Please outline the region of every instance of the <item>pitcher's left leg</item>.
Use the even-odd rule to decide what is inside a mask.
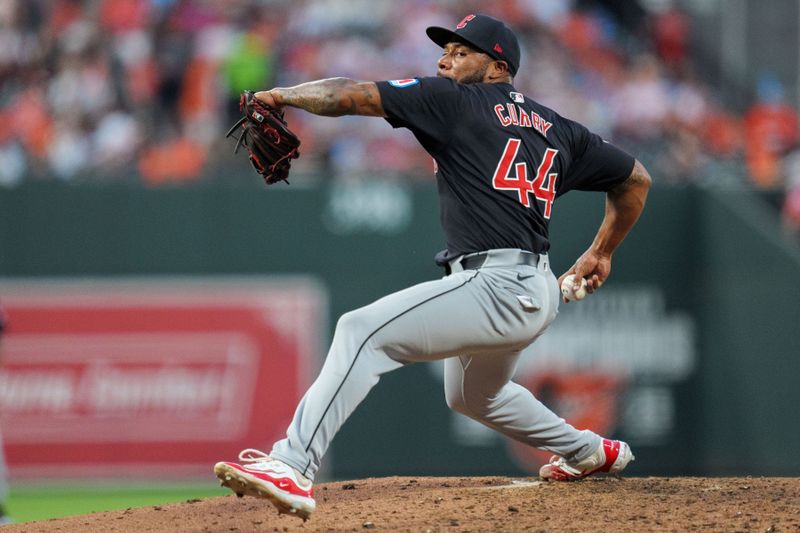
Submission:
[[[328,355],[318,377],[306,393],[298,406],[285,438],[275,443],[269,455],[293,467],[303,476],[313,479],[324,455],[339,429],[384,373],[402,367],[405,363],[393,358],[386,345],[387,339],[409,340],[414,347],[439,344],[433,335],[445,335],[461,341],[455,333],[448,334],[447,328],[437,328],[433,331],[411,330],[411,324],[435,324],[437,319],[442,316],[441,308],[457,308],[468,310],[471,306],[469,288],[477,274],[465,273],[416,285],[385,297],[367,306],[347,313],[339,319]]]
[[[324,454],[337,431],[383,374],[404,365],[388,355],[378,337],[385,333],[390,338],[418,338],[423,345],[431,344],[424,331],[408,331],[403,325],[402,317],[421,313],[429,318],[422,323],[433,323],[443,315],[439,307],[467,309],[470,298],[465,289],[475,277],[475,273],[464,272],[444,279],[420,284],[385,297],[367,306],[343,315],[338,322],[331,347],[320,374],[299,403],[285,439],[276,442],[268,455],[254,448],[241,451],[238,462],[218,462],[213,469],[223,485],[240,495],[249,495],[270,500],[280,512],[290,513],[305,519],[315,510],[312,482]],[[448,333],[449,339],[458,337]]]

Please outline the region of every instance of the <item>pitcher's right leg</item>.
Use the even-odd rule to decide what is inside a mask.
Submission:
[[[452,409],[478,421],[520,442],[562,456],[582,459],[591,455],[600,443],[601,438],[589,430],[577,430],[535,398],[528,389],[511,381],[520,352],[509,354],[453,357],[445,360],[445,394],[447,403]]]
[[[554,453],[548,464],[542,466],[539,473],[541,478],[556,481],[574,481],[599,472],[619,474],[634,457],[627,443],[603,438],[588,430],[578,430],[557,415],[535,398],[528,389],[510,381],[520,352],[504,355],[462,356],[445,360],[445,392],[448,406],[465,415],[520,442]]]

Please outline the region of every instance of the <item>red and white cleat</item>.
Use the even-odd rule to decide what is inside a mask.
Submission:
[[[232,489],[239,497],[246,495],[269,500],[281,513],[292,514],[306,520],[315,509],[316,505],[313,496],[312,482],[301,475],[290,466],[258,450],[246,449],[239,454],[239,459],[244,465],[230,462],[218,462],[213,469],[222,486]]]
[[[543,480],[562,481],[576,481],[596,473],[609,473],[617,476],[634,458],[628,444],[622,441],[603,439],[596,452],[589,457],[578,463],[570,464],[563,458],[556,456],[552,456],[549,463],[544,465],[540,468],[539,475]]]

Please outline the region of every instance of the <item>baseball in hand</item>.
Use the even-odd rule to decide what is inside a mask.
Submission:
[[[563,296],[567,301],[582,300],[587,294],[586,290],[587,282],[585,278],[581,278],[581,286],[577,291],[573,291],[573,287],[575,282],[575,275],[570,273],[563,281],[561,285],[561,291]]]

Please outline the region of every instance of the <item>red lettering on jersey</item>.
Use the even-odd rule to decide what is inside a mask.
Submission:
[[[519,107],[520,115],[520,125],[523,127],[530,127],[532,126],[530,117],[527,112],[523,109]]]
[[[492,181],[493,187],[498,190],[511,190],[517,192],[519,202],[526,207],[531,207],[528,193],[532,193],[537,200],[545,202],[543,215],[546,219],[550,218],[555,195],[555,187],[558,174],[551,171],[558,151],[549,147],[545,152],[542,160],[537,170],[537,174],[533,181],[527,181],[527,162],[514,163],[521,145],[521,140],[516,138],[510,138],[507,143],[494,174]],[[515,174],[511,175],[512,166]]]
[[[545,138],[549,130],[553,124],[547,121],[535,112],[531,111],[530,114],[522,107],[508,102],[506,105],[498,104],[493,108],[502,126],[507,127],[511,125],[537,129]]]
[[[516,106],[510,103],[506,105],[508,110],[509,115],[511,118],[512,124],[517,125],[519,125],[519,122],[517,113]]]
[[[507,117],[503,115],[504,106],[502,104],[498,104],[493,108],[498,117],[502,126],[506,127],[510,125],[512,120]]]
[[[517,192],[519,201],[526,207],[530,207],[528,192],[533,192],[532,183],[527,180],[527,166],[525,162],[521,162],[514,165],[514,160],[516,157],[521,143],[521,139],[510,138],[507,143],[494,174],[492,183],[494,188],[498,190],[512,190]],[[515,172],[513,177],[509,174],[513,164]]]
[[[537,199],[545,202],[545,207],[543,215],[546,219],[550,219],[552,206],[555,197],[555,186],[558,175],[557,173],[549,173],[553,165],[555,156],[558,154],[558,150],[548,148],[545,153],[542,161],[537,170],[537,176],[531,184],[532,191]],[[548,182],[547,187],[544,184],[546,178]]]
[[[474,14],[470,14],[465,17],[462,21],[457,24],[456,29],[462,29],[466,26],[468,22],[472,20],[476,17]]]

